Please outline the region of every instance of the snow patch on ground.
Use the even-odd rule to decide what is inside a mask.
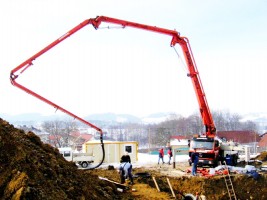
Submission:
[[[138,161],[133,163],[132,162],[133,168],[142,167],[150,165],[153,165],[158,163],[158,155],[154,155],[143,153],[138,153]],[[187,162],[189,157],[187,156],[189,155],[176,155],[175,160],[176,163],[183,162]],[[121,163],[104,163],[99,167],[102,168],[106,168],[107,166],[112,165],[116,168],[118,168],[120,164]],[[167,163],[168,161],[168,157],[166,154],[164,157],[164,162]],[[173,157],[171,161],[172,163],[173,159]]]

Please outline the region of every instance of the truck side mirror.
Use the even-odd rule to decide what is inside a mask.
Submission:
[[[215,140],[215,147],[218,147],[219,145],[219,141],[217,140]]]

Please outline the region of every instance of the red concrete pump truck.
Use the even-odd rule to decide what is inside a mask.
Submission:
[[[170,46],[173,47],[177,44],[180,45],[183,52],[188,70],[188,77],[191,78],[198,102],[199,106],[200,113],[205,127],[205,134],[200,138],[195,138],[191,141],[190,148],[190,154],[193,148],[197,148],[197,150],[201,153],[200,160],[207,161],[212,163],[216,163],[220,149],[218,141],[214,139],[215,134],[216,130],[208,105],[206,98],[195,62],[190,46],[189,41],[186,37],[181,37],[177,31],[141,24],[123,20],[108,17],[104,16],[97,16],[99,17],[87,19],[63,35],[34,55],[22,63],[11,71],[10,76],[11,83],[15,86],[50,105],[59,110],[71,116],[85,124],[97,130],[100,134],[100,139],[102,147],[103,155],[102,161],[98,165],[93,168],[95,168],[101,165],[104,160],[105,155],[102,130],[96,126],[70,112],[40,95],[27,88],[16,82],[16,79],[27,69],[32,66],[34,61],[43,54],[69,37],[84,27],[90,24],[97,30],[102,22],[121,25],[122,28],[129,27],[135,28],[143,30],[167,35],[171,37],[171,41]]]

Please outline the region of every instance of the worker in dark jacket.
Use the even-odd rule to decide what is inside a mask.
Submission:
[[[192,168],[192,175],[195,176],[197,175],[197,167],[199,159],[199,155],[196,151],[196,149],[193,150],[195,151],[191,154]]]
[[[124,152],[126,153],[121,157],[121,163],[119,167],[119,171],[120,175],[121,184],[124,184],[125,183],[125,179],[128,179],[129,177],[130,183],[131,184],[133,184],[132,167],[130,156],[129,157],[128,152]]]
[[[172,151],[171,147],[169,147],[168,152],[167,152],[169,160],[168,163],[170,166],[171,162],[170,164],[171,160],[171,159],[173,155],[172,156]]]
[[[127,151],[125,153],[121,158],[120,162],[122,163],[123,162],[127,162],[131,163],[131,159]]]

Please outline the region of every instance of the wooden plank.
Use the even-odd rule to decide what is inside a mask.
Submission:
[[[170,182],[168,177],[167,180],[167,181],[171,190],[172,194],[172,195],[176,200],[176,197]]]
[[[102,180],[115,184],[116,186],[120,188],[125,189],[127,188],[127,186],[118,182],[116,182],[112,180],[102,177],[99,176],[99,179]]]
[[[158,191],[159,193],[160,191],[160,189],[156,181],[155,177],[152,177]]]

